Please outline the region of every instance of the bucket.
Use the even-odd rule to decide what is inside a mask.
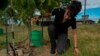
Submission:
[[[32,46],[34,46],[39,47],[43,45],[43,43],[42,39],[43,41],[42,36],[42,31],[38,30],[33,30],[31,33],[31,39],[30,37]]]
[[[0,29],[0,35],[3,35],[4,33],[4,31],[1,27]]]

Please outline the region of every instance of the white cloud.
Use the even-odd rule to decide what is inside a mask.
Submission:
[[[90,5],[100,5],[100,0],[87,0],[87,4]]]
[[[87,2],[87,8],[91,8],[100,7],[100,0],[86,0]],[[78,0],[82,2],[83,8],[84,6],[84,4],[85,0]]]
[[[100,7],[100,0],[86,0],[87,1],[87,5],[90,6],[99,5]],[[85,0],[79,0],[80,1],[81,1],[84,6],[84,4]]]

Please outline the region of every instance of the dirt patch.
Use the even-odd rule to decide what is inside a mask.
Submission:
[[[50,44],[46,44],[41,47],[33,47],[32,49],[33,53],[32,51],[33,56],[50,56]],[[2,49],[0,52],[0,56],[7,56],[6,51],[6,49]],[[28,54],[26,53],[24,53],[24,56],[28,56]],[[27,49],[26,51],[28,51]]]

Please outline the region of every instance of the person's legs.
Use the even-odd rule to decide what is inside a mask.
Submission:
[[[64,53],[69,46],[68,41],[67,42],[68,36],[65,34],[60,34],[58,38],[57,45],[57,49],[58,55],[60,55],[64,54]]]
[[[51,46],[51,54],[55,54],[56,45],[57,33],[56,34],[55,26],[54,25],[50,25],[48,28],[48,32],[50,40]]]

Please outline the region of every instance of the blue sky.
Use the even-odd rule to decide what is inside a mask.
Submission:
[[[100,19],[100,0],[87,0],[87,4],[86,9],[87,7],[86,12],[86,14],[88,14],[90,19],[94,20],[95,21],[99,19]],[[81,1],[83,6],[82,5],[82,10],[79,14],[77,18],[81,18],[81,17],[84,13],[84,1],[86,0],[79,0]]]

